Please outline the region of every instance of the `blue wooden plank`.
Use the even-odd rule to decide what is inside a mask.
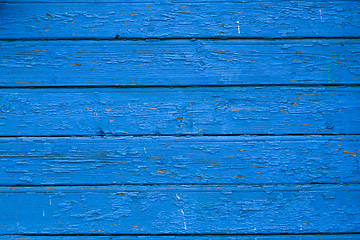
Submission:
[[[209,1],[140,1],[136,2],[126,1],[79,1],[67,1],[60,4],[56,1],[3,1],[0,10],[1,17],[0,28],[2,32],[1,38],[76,38],[80,37],[97,38],[113,38],[117,36],[127,38],[170,38],[195,37],[208,38],[217,37],[246,38],[255,38],[259,37],[270,38],[297,37],[360,37],[360,20],[358,16],[360,5],[358,1],[284,1],[269,0],[265,1],[231,1],[227,2]]]
[[[194,134],[199,135],[208,134],[212,135],[223,134],[359,134],[360,124],[360,87],[282,87],[232,87],[210,88],[157,88],[135,89],[112,88],[94,89],[90,88],[80,89],[68,88],[47,89],[0,89],[1,110],[0,121],[0,131],[2,136],[49,136],[82,135],[151,135]]]
[[[30,41],[1,42],[0,59],[0,86],[108,86],[113,85],[140,86],[209,85],[275,84],[359,84],[360,71],[358,67],[358,62],[360,50],[360,40],[331,39],[333,40],[228,40],[224,41],[204,40],[193,41],[187,40],[152,41]]]
[[[135,235],[117,236],[112,235],[110,236],[34,236],[20,235],[14,236],[8,235],[4,236],[0,236],[0,240],[25,240],[23,239],[30,240],[106,240],[110,239],[117,240],[181,240],[255,240],[316,240],[320,239],[325,240],[351,240],[360,239],[360,236],[357,234],[340,234],[328,235],[324,234],[320,235],[305,235],[275,235],[269,236],[253,235],[247,236],[241,235],[235,236],[231,235],[227,236],[212,235],[190,236],[133,236]]]
[[[358,159],[360,152],[360,144],[357,136],[311,136],[253,137],[195,137],[191,138],[177,137],[123,137],[59,138],[0,138],[0,185],[83,185],[134,184],[249,184],[310,183],[358,183],[360,179],[360,165]]]
[[[133,186],[95,187],[70,187],[0,188],[1,217],[0,234],[15,234],[156,234],[250,234],[273,233],[344,233],[358,232],[360,225],[360,185],[299,185],[285,186],[281,185],[255,186],[214,186]]]

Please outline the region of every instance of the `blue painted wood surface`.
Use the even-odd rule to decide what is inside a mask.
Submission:
[[[1,107],[0,131],[2,136],[20,136],[117,135],[155,135],[194,134],[198,135],[239,134],[360,134],[360,87],[236,87],[204,88],[144,88],[125,89],[121,88],[81,89],[42,88],[38,89],[0,89],[0,99],[4,103]]]
[[[278,40],[274,41],[264,40],[183,40],[145,41],[22,41],[2,42],[0,58],[0,86],[6,86],[146,86],[215,85],[268,84],[360,84],[359,68],[360,40],[354,39],[307,40]]]
[[[229,37],[234,38],[274,38],[293,37],[297,38],[308,37],[360,37],[360,22],[359,18],[360,4],[356,1],[341,1],[337,0],[319,1],[279,1],[275,0],[257,1],[205,1],[201,0],[193,1],[123,1],[86,1],[67,1],[60,4],[56,1],[3,1],[0,10],[1,16],[6,16],[0,21],[1,38],[17,39],[28,38],[113,38],[117,37],[122,38],[210,38],[214,37],[219,38]]]
[[[358,232],[360,225],[360,190],[358,186],[350,185],[308,185],[226,186],[194,186],[145,186],[69,187],[36,187],[0,188],[0,202],[1,206],[0,233],[25,234],[84,234],[88,233],[117,234],[176,234],[187,233],[194,234],[223,233],[236,234],[287,233]]]
[[[108,0],[104,1],[86,0],[0,0],[0,207],[0,239],[68,240],[139,239],[246,239],[293,239],[360,239],[360,185],[359,140],[360,120],[359,55],[360,1],[324,1],[172,0]]]
[[[339,136],[313,136],[227,137],[135,137],[37,138],[0,138],[0,185],[90,185],[129,184],[250,184],[339,183],[360,183],[360,166],[358,158],[360,147],[358,136]]]

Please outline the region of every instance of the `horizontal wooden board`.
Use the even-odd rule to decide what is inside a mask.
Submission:
[[[0,86],[108,86],[135,86],[212,85],[275,84],[360,84],[360,70],[358,62],[360,54],[360,40],[350,39],[335,39],[328,40],[203,40],[131,41],[24,41],[2,42],[0,50]]]
[[[179,234],[183,233],[198,234],[249,234],[272,233],[317,233],[358,232],[360,225],[360,185],[350,185],[336,186],[332,185],[254,186],[215,186],[156,186],[72,187],[0,188],[1,217],[0,222],[0,233],[13,234],[131,234]]]
[[[236,134],[359,134],[360,126],[360,87],[222,87],[218,88],[135,88],[128,89],[118,88],[110,88],[94,89],[90,88],[80,89],[75,88],[7,89],[0,89],[0,132],[2,136],[40,136],[93,135],[154,135],[193,134],[201,135]]]
[[[0,138],[0,185],[92,185],[123,184],[244,184],[315,183],[358,183],[360,179],[360,164],[358,158],[360,151],[360,142],[357,136],[285,136],[283,137],[194,137],[190,138],[178,137],[114,137],[70,138]]]
[[[223,235],[219,236],[220,235],[183,236],[185,235],[177,236],[138,236],[134,235],[118,236],[110,235],[112,236],[40,236],[12,235],[0,236],[0,240],[66,240],[106,240],[110,239],[115,240],[159,240],[223,240],[286,240],[319,240],[317,239],[326,240],[355,240],[360,238],[359,234],[340,234],[328,235],[324,234],[318,235],[309,235],[306,234],[302,235],[270,235],[272,236],[252,235],[248,236],[240,235],[236,236],[232,235],[227,236]]]
[[[114,38],[118,36],[122,38],[172,38],[193,37],[210,38],[217,37],[246,38],[321,37],[360,37],[360,20],[358,16],[360,5],[359,1],[300,1],[288,1],[266,0],[264,1],[232,1],[228,2],[206,1],[156,1],[143,1],[135,3],[130,1],[104,1],[92,3],[87,1],[82,3],[71,1],[59,3],[55,1],[29,2],[15,1],[2,1],[0,12],[2,19],[0,26],[2,33],[1,38],[6,39],[17,38],[77,38],[81,37],[96,38]]]

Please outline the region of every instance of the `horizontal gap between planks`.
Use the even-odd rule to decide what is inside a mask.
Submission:
[[[91,135],[93,134],[83,135],[0,135],[0,138],[58,138],[66,138],[73,137],[78,138],[101,137],[139,137],[245,137],[250,136],[248,137],[257,136],[262,137],[262,136],[266,137],[289,136],[347,136],[360,136],[360,133],[350,133],[352,134],[341,133],[337,134],[331,133],[307,134],[309,133],[300,134],[302,133],[296,134],[130,134],[126,135],[107,133],[99,135]]]
[[[345,235],[360,235],[360,232],[338,232],[334,233],[330,232],[315,232],[313,233],[271,233],[247,234],[243,233],[245,234],[218,233],[214,233],[192,234],[178,234],[174,233],[162,234],[100,234],[102,233],[96,234],[4,234],[0,235],[1,236],[50,236],[48,237],[55,236],[60,236],[58,237],[65,236],[65,237],[72,236],[110,236],[108,237],[115,236],[170,236],[192,236],[196,237],[217,236],[304,236],[311,235],[315,236],[322,235],[335,235],[333,236],[340,235],[338,236]]]
[[[102,4],[113,3],[124,4],[131,3],[135,4],[154,3],[158,1],[154,0],[133,0],[135,1],[127,0],[70,0],[66,0],[62,2],[65,3],[91,3]],[[190,3],[200,3],[198,4],[205,3],[247,3],[247,1],[241,0],[197,0],[193,1],[185,0],[175,0],[171,2],[173,3],[177,3],[181,4]],[[29,3],[36,4],[49,3],[58,4],[58,1],[50,0],[0,0],[0,3]],[[334,2],[342,2],[342,0],[331,0]],[[274,0],[268,0],[264,2],[274,2]],[[317,2],[327,2],[327,0],[321,0]],[[166,4],[166,1],[160,1],[161,3],[165,2]],[[299,2],[299,0],[296,1]]]
[[[58,41],[56,40],[63,41],[90,41],[88,40],[95,41],[165,41],[170,40],[168,41],[175,40],[194,40],[192,41],[199,40],[265,40],[269,41],[286,40],[325,40],[338,39],[349,40],[354,39],[359,41],[360,37],[308,37],[304,36],[302,37],[277,37],[273,38],[263,37],[168,37],[164,38],[160,37],[145,37],[147,38],[137,37],[133,38],[129,37],[100,37],[96,38],[90,37],[65,38],[54,37],[40,38],[31,37],[27,38],[0,38],[0,41],[12,42],[15,41]]]
[[[263,87],[290,87],[294,88],[315,87],[360,87],[360,84],[298,84],[253,84],[219,85],[215,84],[205,85],[78,85],[56,86],[0,86],[0,89],[55,89],[53,88],[60,89],[86,89],[109,88],[116,88],[114,89],[123,88],[125,89],[130,88],[136,88],[134,89],[143,88],[169,88],[174,89],[179,88],[177,89],[192,88],[240,88]]]
[[[323,186],[325,185],[330,186],[360,186],[360,183],[324,183],[313,182],[309,183],[261,183],[256,184],[248,183],[240,183],[236,184],[228,183],[135,183],[113,184],[39,184],[35,185],[27,184],[3,185],[0,185],[0,188],[36,188],[40,187],[44,188],[55,187],[126,187],[130,186],[135,187],[161,187],[165,186],[188,187],[200,187],[204,186],[217,187],[230,187],[251,186],[255,187],[272,186],[312,186],[316,185]]]

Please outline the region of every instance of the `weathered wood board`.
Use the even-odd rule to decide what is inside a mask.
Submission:
[[[356,185],[309,185],[225,186],[171,186],[165,186],[65,187],[0,188],[1,218],[0,233],[25,234],[89,234],[93,233],[112,234],[172,234],[187,233],[194,234],[223,233],[241,234],[282,233],[312,233],[316,232],[343,233],[359,232],[360,224],[360,187]]]
[[[1,106],[0,131],[2,136],[34,136],[123,135],[170,135],[189,134],[193,135],[254,134],[360,134],[360,87],[223,87],[219,88],[140,88],[128,89],[116,88],[94,89],[90,88],[80,89],[68,88],[16,89],[0,89]]]
[[[320,1],[279,1],[275,0],[255,1],[205,1],[201,0],[193,1],[107,1],[68,1],[60,3],[56,1],[7,1],[1,0],[0,15],[4,16],[0,22],[1,38],[6,39],[41,38],[113,38],[117,37],[122,38],[217,38],[276,38],[293,37],[297,38],[310,37],[360,37],[360,21],[359,16],[360,6],[357,1],[342,1],[338,0]]]
[[[0,55],[0,86],[8,87],[45,86],[178,86],[207,85],[240,85],[309,84],[360,84],[359,58],[360,52],[360,40],[354,39],[346,39],[302,40],[189,40],[135,41],[21,41],[1,42]]]
[[[266,184],[353,183],[359,183],[360,179],[360,145],[358,136],[342,136],[306,136],[256,137],[252,136],[246,137],[135,137],[37,138],[0,138],[0,185],[94,185],[129,184]]]

